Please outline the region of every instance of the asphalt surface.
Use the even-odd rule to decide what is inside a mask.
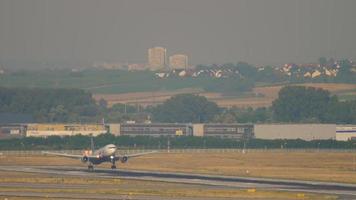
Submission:
[[[356,184],[329,183],[325,182],[305,181],[274,179],[237,177],[227,176],[209,175],[197,174],[162,172],[127,170],[118,169],[114,170],[101,168],[96,168],[94,172],[90,172],[85,167],[61,166],[0,166],[0,170],[5,171],[12,171],[36,173],[53,174],[63,176],[80,176],[93,178],[97,177],[104,178],[114,178],[139,180],[158,181],[178,183],[193,184],[211,186],[215,186],[233,188],[253,188],[266,190],[299,192],[308,193],[330,194],[337,195],[343,199],[356,199]],[[0,187],[10,187],[12,183],[0,183]],[[41,187],[50,188],[55,188],[55,185],[47,185]],[[72,188],[72,185],[63,185],[58,187]],[[21,183],[16,183],[18,187],[22,187]],[[79,184],[75,187],[81,187]],[[144,200],[146,197],[142,197]]]

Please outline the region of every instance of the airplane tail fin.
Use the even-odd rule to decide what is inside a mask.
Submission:
[[[94,144],[93,137],[91,137],[91,149],[92,153],[93,153],[95,149],[94,148]]]

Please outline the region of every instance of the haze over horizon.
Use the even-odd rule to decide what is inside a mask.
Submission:
[[[211,0],[117,0],[63,0],[59,1],[51,0],[0,0],[0,64],[11,61],[20,63],[43,62],[90,63],[103,61],[110,62],[117,62],[146,63],[147,49],[154,46],[162,46],[168,49],[168,55],[176,53],[184,53],[188,55],[190,64],[201,64],[222,63],[244,61],[257,65],[280,64],[290,62],[302,63],[315,62],[320,56],[339,58],[347,58],[356,59],[356,11],[356,1],[352,0]]]

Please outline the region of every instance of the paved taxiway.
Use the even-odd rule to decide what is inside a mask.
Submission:
[[[81,167],[65,166],[0,166],[0,170],[5,171],[12,171],[23,172],[38,173],[51,174],[63,176],[81,176],[95,178],[95,177],[106,178],[119,178],[139,180],[161,181],[166,182],[180,183],[197,184],[201,185],[225,187],[242,188],[259,188],[265,190],[290,191],[297,192],[305,192],[325,194],[334,194],[339,195],[346,199],[356,199],[356,184],[329,183],[323,182],[306,181],[286,180],[277,179],[255,178],[224,176],[213,175],[191,174],[183,173],[161,172],[126,170],[115,170],[99,168],[96,168],[94,172],[90,172],[85,168]],[[6,186],[7,183],[2,183],[0,186]],[[65,185],[61,187],[73,187],[69,185],[65,186]],[[22,187],[20,182],[18,186]],[[51,187],[50,185],[45,187]]]

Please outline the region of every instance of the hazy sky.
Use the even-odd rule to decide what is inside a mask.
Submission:
[[[190,58],[191,64],[208,63],[220,63],[246,61],[255,64],[279,64],[287,62],[314,62],[321,56],[340,58],[356,58],[356,0],[0,0],[0,63],[8,61],[35,62],[76,62],[91,63],[97,61],[146,63],[147,49],[153,46],[162,46],[167,48],[169,55],[175,53],[186,53]]]

